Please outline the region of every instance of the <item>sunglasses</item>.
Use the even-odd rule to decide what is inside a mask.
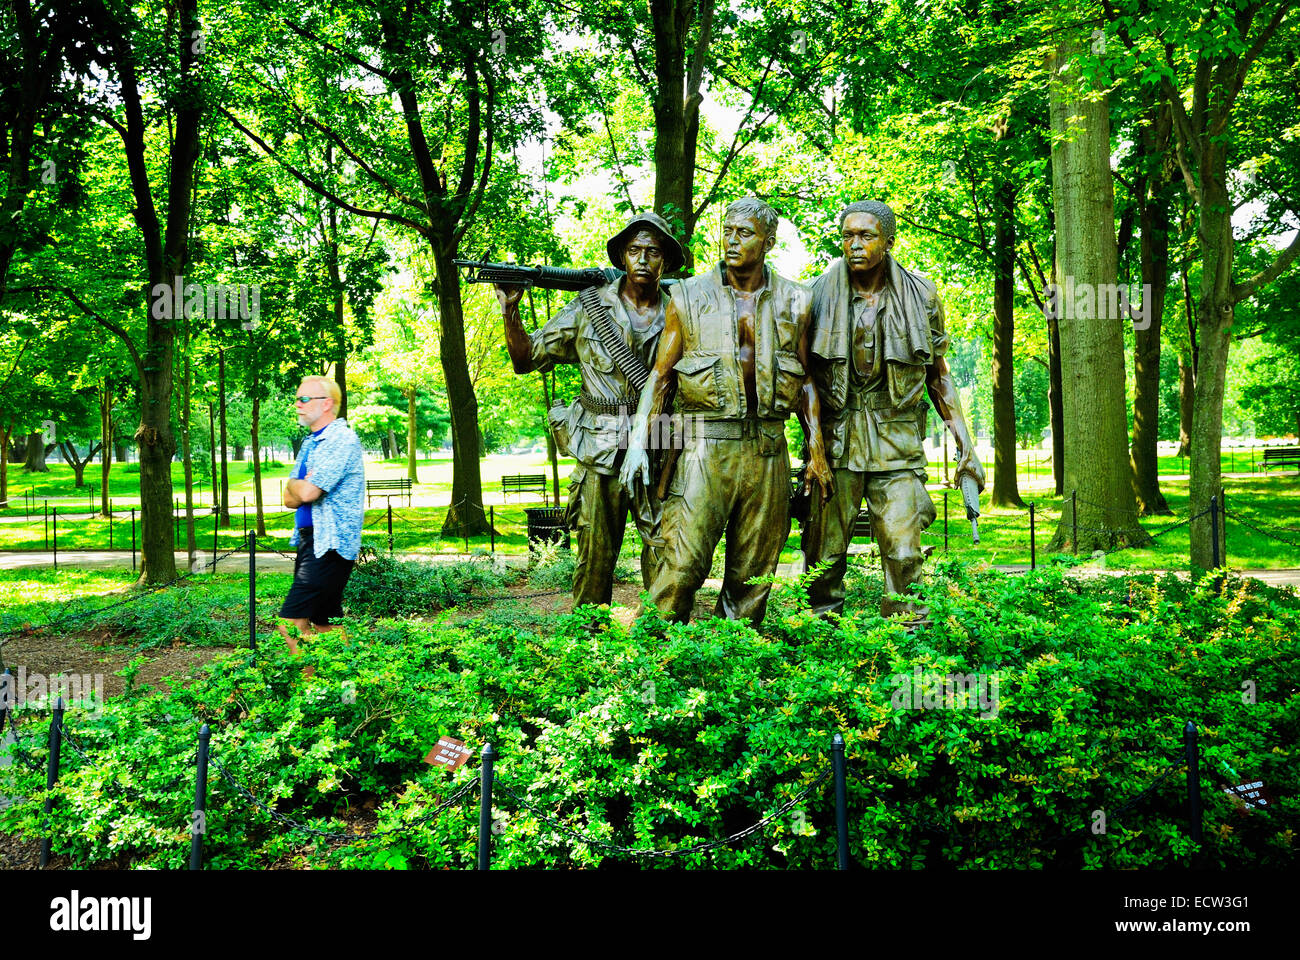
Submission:
[[[316,399],[325,399],[325,397],[299,396],[295,398],[298,403],[306,404]]]

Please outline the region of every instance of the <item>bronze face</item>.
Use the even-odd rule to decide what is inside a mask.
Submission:
[[[766,253],[774,246],[775,236],[768,237],[756,218],[730,213],[723,224],[724,258],[727,267],[736,270],[744,271],[758,267],[763,263]]]
[[[845,217],[841,230],[843,255],[850,272],[861,274],[875,269],[893,245],[894,237],[884,237],[880,224],[876,216],[870,213],[854,212]]]
[[[628,242],[624,249],[624,267],[629,277],[635,282],[649,284],[657,282],[663,274],[665,265],[663,242],[653,230],[639,230]]]

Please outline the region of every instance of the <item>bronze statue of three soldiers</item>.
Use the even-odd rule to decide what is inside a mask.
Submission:
[[[847,548],[864,497],[883,561],[886,593],[880,612],[922,622],[925,610],[907,599],[922,571],[921,533],[936,517],[924,485],[926,462],[922,446],[927,396],[957,441],[958,473],[985,480],[943,357],[948,344],[941,302],[931,281],[900,266],[891,256],[896,219],[887,205],[871,201],[850,204],[840,215],[842,255],[810,288],[780,276],[765,263],[775,241],[778,214],[762,201],[748,196],[729,205],[723,223],[724,261],[667,289],[660,279],[683,265],[683,254],[666,221],[651,212],[635,217],[607,244],[611,262],[626,274],[580,296],[535,334],[526,334],[518,316],[519,287],[498,287],[508,348],[517,374],[577,362],[583,391],[570,407],[552,409],[550,421],[560,447],[576,459],[566,520],[578,536],[574,604],[610,602],[613,574],[629,510],[642,537],[642,579],[656,608],[670,620],[688,621],[720,540],[726,539],[724,577],[714,614],[761,624],[771,586],[747,581],[773,575],[789,532],[790,463],[784,426],[791,413],[797,414],[808,442],[803,492],[812,499],[803,541],[808,566],[829,563],[808,590],[814,610],[823,616],[843,613]],[[654,429],[671,412],[675,433]],[[656,477],[651,458],[664,462]]]

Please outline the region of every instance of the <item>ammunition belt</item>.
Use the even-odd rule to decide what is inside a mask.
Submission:
[[[640,398],[634,394],[610,400],[592,397],[584,392],[579,395],[579,402],[587,411],[596,414],[608,414],[615,415],[623,413],[629,416],[635,411]]]

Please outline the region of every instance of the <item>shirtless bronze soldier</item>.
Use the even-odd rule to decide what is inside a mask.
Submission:
[[[675,463],[663,504],[661,565],[650,588],[653,603],[665,616],[683,622],[689,618],[696,592],[708,575],[719,539],[726,533],[725,576],[715,614],[760,624],[765,611],[771,584],[749,585],[750,577],[773,575],[789,532],[789,462],[784,423],[797,407],[809,433],[810,454],[806,485],[819,484],[823,499],[831,493],[830,471],[823,451],[817,390],[806,374],[811,299],[809,289],[779,276],[765,265],[766,254],[774,246],[777,214],[757,198],[743,198],[728,207],[723,227],[726,259],[708,272],[682,281],[673,288],[653,370],[641,398],[621,474],[624,484],[652,482],[646,449],[649,424],[663,417],[675,388],[675,409],[684,419],[685,446]]]

